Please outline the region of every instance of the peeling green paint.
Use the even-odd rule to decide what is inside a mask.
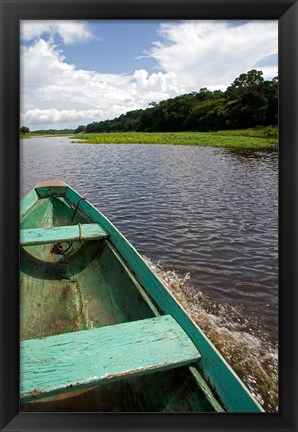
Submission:
[[[63,336],[70,338],[73,332],[103,328],[166,315],[170,315],[187,335],[201,355],[198,365],[195,369],[184,366],[172,371],[154,373],[149,377],[131,377],[129,372],[116,384],[102,384],[95,389],[60,397],[59,392],[49,400],[23,405],[23,410],[70,410],[76,410],[79,405],[84,410],[123,411],[132,410],[174,412],[222,411],[220,400],[225,410],[233,412],[261,412],[262,409],[244,385],[202,332],[194,323],[148,267],[139,254],[111,223],[94,207],[63,182],[49,182],[38,185],[21,203],[21,230],[64,228],[80,224],[96,224],[109,236],[100,240],[77,241],[65,243],[66,253],[60,254],[53,253],[52,244],[37,244],[21,247],[20,306],[21,340]],[[27,362],[21,362],[21,374],[26,374]],[[181,377],[180,386],[172,385],[176,378]],[[97,399],[97,410],[92,399],[93,394]],[[37,388],[31,387],[32,396],[37,393]],[[72,383],[69,392],[73,392],[76,386]],[[121,397],[116,396],[115,392],[120,392]],[[51,356],[49,350],[44,356]]]

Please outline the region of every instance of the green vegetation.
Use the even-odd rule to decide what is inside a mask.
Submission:
[[[24,135],[29,133],[30,131],[30,129],[28,127],[24,126],[23,125],[20,129],[20,134]]]
[[[35,135],[34,134],[34,133],[30,131],[30,129],[29,128],[25,126],[21,126],[20,129],[19,134],[20,132],[20,138],[24,139],[25,138],[29,138]]]
[[[187,131],[200,132],[254,128],[258,126],[263,126],[277,125],[278,117],[278,81],[277,77],[270,81],[264,81],[261,71],[252,70],[239,76],[224,92],[217,90],[213,92],[204,87],[198,92],[194,92],[156,103],[152,102],[150,108],[128,112],[115,119],[91,123],[85,126],[81,125],[75,130],[76,134],[86,133],[119,132],[183,132]]]
[[[35,133],[28,132],[30,133],[22,134],[24,133],[20,133],[20,137],[21,139],[30,138],[35,135],[33,134]]]
[[[117,143],[162,144],[191,145],[233,148],[268,149],[277,148],[277,127],[269,128],[257,128],[253,129],[210,132],[149,132],[145,133],[141,132],[118,132],[90,134],[79,134],[73,137],[78,143],[77,139],[83,140],[81,142],[92,144],[111,143]]]
[[[75,139],[90,143],[123,143],[168,144],[211,146],[234,148],[245,148],[260,149],[277,147],[278,135],[277,125],[278,121],[278,78],[268,81],[264,80],[262,71],[252,70],[241,75],[223,92],[219,90],[213,91],[203,88],[198,92],[194,92],[159,102],[151,102],[151,107],[128,112],[114,119],[78,126],[76,130],[56,130],[52,129],[30,132],[28,128],[21,126],[21,137],[27,137],[41,135],[53,136],[75,134]]]
[[[54,136],[60,135],[70,135],[74,133],[74,130],[72,129],[62,129],[58,130],[54,129],[50,129],[46,130],[35,130],[34,133],[36,135],[56,135]]]
[[[28,138],[36,136],[68,136],[74,133],[74,129],[67,129],[57,130],[53,129],[43,130],[29,131],[31,130],[27,127],[23,126],[20,129],[20,138]]]

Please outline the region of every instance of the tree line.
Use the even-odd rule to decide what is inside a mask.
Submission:
[[[198,92],[194,92],[158,102],[151,102],[150,108],[131,111],[114,119],[96,122],[79,126],[74,133],[113,132],[117,131],[122,132],[134,131],[149,132],[207,131],[212,131],[228,129],[241,129],[262,126],[277,125],[278,119],[278,76],[271,80],[264,80],[262,72],[254,69],[240,75],[224,92],[219,90],[211,91],[204,87]]]
[[[20,133],[23,135],[30,134],[28,133],[33,133],[39,135],[69,135],[74,133],[74,129],[58,129],[60,130],[54,129],[50,129],[44,130],[46,129],[39,130],[35,130],[31,132],[29,128],[25,126],[21,126],[20,129]]]

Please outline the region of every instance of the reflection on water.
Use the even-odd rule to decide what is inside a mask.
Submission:
[[[250,388],[264,404],[265,410],[277,410],[277,344],[278,276],[277,272],[278,158],[277,152],[243,151],[190,146],[148,145],[101,145],[71,144],[68,138],[38,138],[23,140],[21,147],[21,185],[22,197],[42,179],[61,178],[85,196],[113,222],[142,254],[149,258],[155,267],[159,262],[164,275],[174,271],[180,282],[185,274],[189,275],[187,283],[176,283],[174,291],[179,300],[188,305],[188,309]]]

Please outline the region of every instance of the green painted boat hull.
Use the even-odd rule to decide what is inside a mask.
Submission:
[[[21,375],[21,411],[148,412],[263,412],[262,408],[210,342],[151,270],[133,247],[105,216],[64,182],[58,181],[41,182],[21,202],[20,303]],[[158,332],[147,344],[142,326],[148,322],[148,328],[156,329],[156,318],[162,329],[169,316],[172,327],[163,333],[170,336],[163,344],[169,354],[164,356],[168,361],[157,355],[160,350]],[[103,366],[103,357],[97,349],[103,338],[114,340],[112,346],[102,341],[105,350],[111,351],[110,366]],[[83,336],[87,349],[78,354],[66,342],[77,336],[80,345]],[[94,369],[94,380],[82,381],[89,367]],[[103,367],[117,371],[112,380],[107,378],[110,370],[103,374]],[[135,341],[128,337],[130,325],[135,325]],[[38,377],[38,388],[33,387],[29,390],[33,375]],[[72,364],[74,369],[70,371],[69,386],[62,388]],[[180,335],[176,342],[170,335],[177,330]],[[48,382],[50,378],[57,383],[54,391]],[[54,356],[52,349],[61,342],[61,346]],[[37,353],[30,359],[28,355],[34,348]],[[130,361],[121,361],[125,351]],[[77,357],[81,359],[78,367],[72,359]],[[124,340],[130,340],[124,348]],[[176,359],[180,350],[183,355]],[[61,361],[56,357],[61,352]],[[140,349],[142,341],[145,348]]]

